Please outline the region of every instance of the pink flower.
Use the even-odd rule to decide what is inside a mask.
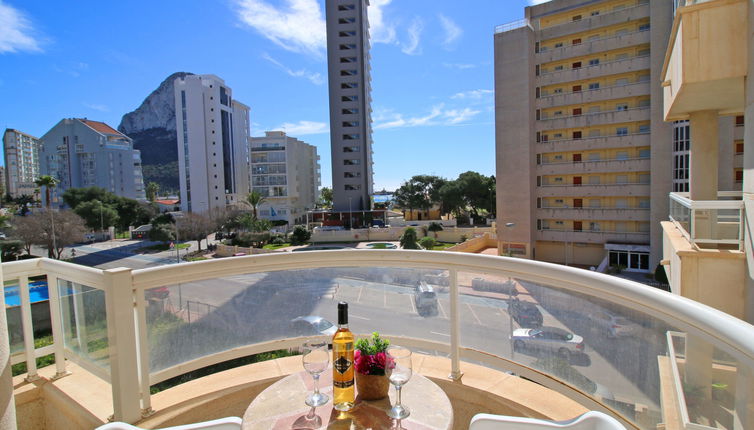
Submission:
[[[354,355],[354,367],[356,371],[362,374],[370,374],[370,369],[369,356],[362,356],[360,350],[355,350]]]

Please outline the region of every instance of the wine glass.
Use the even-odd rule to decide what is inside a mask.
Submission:
[[[329,362],[330,356],[327,342],[318,340],[316,341],[308,341],[303,344],[302,349],[303,354],[302,359],[304,369],[312,376],[314,383],[314,392],[308,395],[304,403],[311,407],[316,407],[326,404],[329,400],[328,396],[319,392],[319,377],[322,372],[327,369]]]
[[[389,417],[399,420],[407,418],[410,414],[410,410],[401,404],[401,389],[404,384],[408,382],[412,374],[412,366],[411,351],[407,348],[395,345],[390,345],[387,350],[388,360],[386,368],[386,374],[389,378],[390,383],[394,385],[396,389],[397,399],[396,403],[387,413]]]

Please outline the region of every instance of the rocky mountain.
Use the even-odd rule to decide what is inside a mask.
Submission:
[[[193,74],[186,72],[178,72],[170,75],[148,96],[137,109],[124,115],[117,129],[133,139],[135,148],[141,151],[144,179],[144,183],[155,182],[160,185],[160,194],[175,192],[179,189],[177,161],[178,161],[174,93],[174,82],[176,78]]]

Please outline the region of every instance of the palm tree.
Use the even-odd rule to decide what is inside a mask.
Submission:
[[[159,191],[159,184],[158,184],[154,182],[149,182],[146,188],[146,195],[147,199],[151,202],[154,202]]]
[[[49,209],[51,205],[51,189],[56,187],[59,181],[59,180],[49,175],[44,175],[35,180],[35,185],[41,187],[45,187],[46,207]]]
[[[257,191],[251,191],[247,196],[245,203],[249,205],[252,209],[253,218],[257,220],[257,207],[264,203],[266,199],[262,194]]]

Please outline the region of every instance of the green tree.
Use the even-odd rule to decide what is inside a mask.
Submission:
[[[290,240],[292,245],[302,245],[308,242],[311,238],[312,232],[307,229],[305,225],[296,225],[293,230],[290,236]]]
[[[245,203],[252,208],[253,219],[258,219],[257,212],[257,208],[267,200],[260,192],[256,191],[251,191],[247,196]]]
[[[478,217],[479,211],[491,208],[494,204],[494,177],[488,177],[472,171],[468,171],[459,175],[458,181],[465,202],[474,217]]]
[[[149,182],[146,187],[146,195],[147,199],[151,202],[154,202],[158,193],[160,188],[158,183],[154,182]]]
[[[332,188],[326,187],[322,187],[320,190],[320,202],[323,207],[327,208],[331,208],[333,201],[333,192]]]
[[[49,209],[51,205],[51,189],[55,188],[59,181],[55,178],[49,175],[42,175],[38,179],[34,181],[35,185],[45,188],[46,206]]]
[[[151,229],[148,235],[150,240],[155,241],[165,242],[169,241],[174,240],[174,233],[172,229],[170,224],[153,224]]]
[[[417,241],[417,234],[416,230],[412,227],[407,227],[404,231],[400,238],[400,242],[401,248],[406,249],[420,249],[419,245]]]
[[[438,236],[437,232],[442,231],[443,231],[443,227],[440,223],[434,222],[432,222],[428,225],[427,230],[434,233],[434,237],[437,238]]]
[[[215,225],[212,219],[208,216],[196,213],[188,213],[177,219],[175,224],[178,231],[179,236],[181,240],[196,240],[198,244],[198,250],[201,251],[201,241],[206,239],[208,235],[214,231]]]
[[[423,203],[423,197],[422,190],[415,183],[405,182],[394,192],[394,199],[397,205],[403,209],[408,209],[412,216],[413,214],[413,210],[422,207]]]
[[[0,243],[0,250],[1,258],[3,262],[13,261],[17,260],[17,258],[22,252],[24,248],[24,243],[19,240],[2,240]]]
[[[119,212],[110,206],[105,204],[98,200],[92,200],[79,204],[73,211],[84,220],[87,227],[92,230],[103,230],[110,226],[115,226],[119,220]]]
[[[97,200],[109,205],[115,204],[119,197],[116,195],[100,187],[87,187],[85,188],[70,188],[65,191],[62,196],[63,200],[68,207],[75,209],[79,204],[93,200]]]
[[[272,227],[272,223],[268,220],[262,219],[258,219],[254,218],[251,214],[246,213],[241,215],[237,218],[237,223],[243,228],[250,232],[259,233],[269,231]]]
[[[419,240],[419,245],[423,248],[427,250],[429,250],[433,249],[436,245],[436,243],[437,243],[435,239],[431,237],[424,237]]]

